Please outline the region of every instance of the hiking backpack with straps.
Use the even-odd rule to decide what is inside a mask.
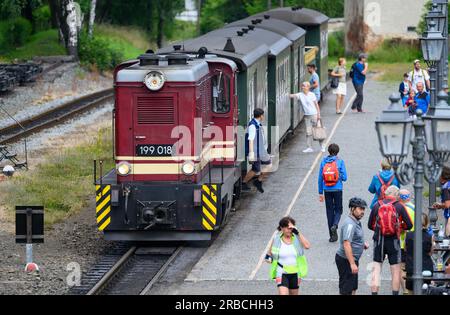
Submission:
[[[391,186],[394,180],[395,176],[396,175],[392,175],[392,176],[387,183],[385,183],[380,174],[381,173],[377,174],[379,180],[382,186],[381,185],[380,191],[380,195],[379,193],[378,199],[379,201],[384,200],[386,196],[385,197],[385,193],[387,189],[387,188]]]
[[[384,201],[379,201],[379,207],[376,221],[376,225],[379,229],[382,236],[399,236],[400,232],[400,226],[399,217],[396,209],[394,205],[395,201],[385,203]]]
[[[350,71],[349,74],[350,78],[352,79],[354,78],[356,65],[357,63],[355,62],[352,66]]]
[[[339,170],[337,164],[337,159],[333,161],[325,164],[323,168],[323,173],[322,173],[325,186],[330,187],[335,186],[339,181]]]

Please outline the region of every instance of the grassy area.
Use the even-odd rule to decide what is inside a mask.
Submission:
[[[141,29],[134,27],[127,27],[104,24],[100,24],[96,26],[94,35],[107,41],[111,48],[121,51],[126,59],[133,59],[143,53],[147,50],[153,48],[154,44],[151,44],[147,34]]]
[[[3,61],[9,61],[15,59],[30,59],[34,56],[44,56],[61,55],[65,55],[66,51],[64,47],[59,43],[58,34],[58,30],[49,30],[41,32],[32,35],[28,43],[23,46],[7,52],[4,56],[0,56]]]
[[[44,162],[31,171],[18,174],[2,188],[7,196],[6,205],[9,215],[12,216],[15,205],[43,205],[45,209],[45,222],[47,227],[59,222],[78,212],[88,205],[94,199],[95,189],[93,185],[93,160],[105,160],[104,171],[113,168],[114,163],[111,158],[112,146],[110,129],[104,129],[99,132],[98,136],[90,141],[75,147],[67,149],[57,153],[48,154]]]

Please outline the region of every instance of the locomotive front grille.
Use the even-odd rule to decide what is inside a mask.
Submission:
[[[173,97],[138,97],[137,102],[137,109],[138,125],[171,125],[175,124],[175,112],[174,101]]]

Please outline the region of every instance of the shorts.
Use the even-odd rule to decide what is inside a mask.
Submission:
[[[279,277],[276,278],[277,287],[285,287],[291,290],[299,289],[299,284],[300,286],[301,279],[298,278],[298,274],[283,274],[281,278]]]
[[[270,160],[268,161],[256,161],[251,163],[252,165],[252,171],[256,173],[260,173],[262,170],[263,168],[263,172],[267,172],[267,170],[272,163],[272,161]]]
[[[313,128],[316,127],[318,120],[318,116],[316,115],[305,115],[305,120],[306,132],[307,136],[312,136],[313,134]]]
[[[354,274],[352,273],[349,261],[345,258],[343,258],[336,253],[335,261],[338,269],[339,277],[339,291],[341,295],[351,295],[354,290],[355,292],[358,288],[358,274]],[[359,261],[355,261],[356,265],[359,266]]]
[[[400,241],[397,237],[381,237],[380,241],[374,241],[374,253],[373,258],[374,262],[383,263],[386,256],[388,257],[389,264],[392,265],[400,264],[401,260],[401,256]]]
[[[336,95],[347,95],[347,84],[342,82],[339,82],[339,84],[337,88],[333,89],[333,94]]]

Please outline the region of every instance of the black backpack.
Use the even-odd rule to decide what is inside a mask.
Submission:
[[[356,64],[356,62],[352,65],[349,75],[351,79],[354,79],[355,70],[357,62]]]

